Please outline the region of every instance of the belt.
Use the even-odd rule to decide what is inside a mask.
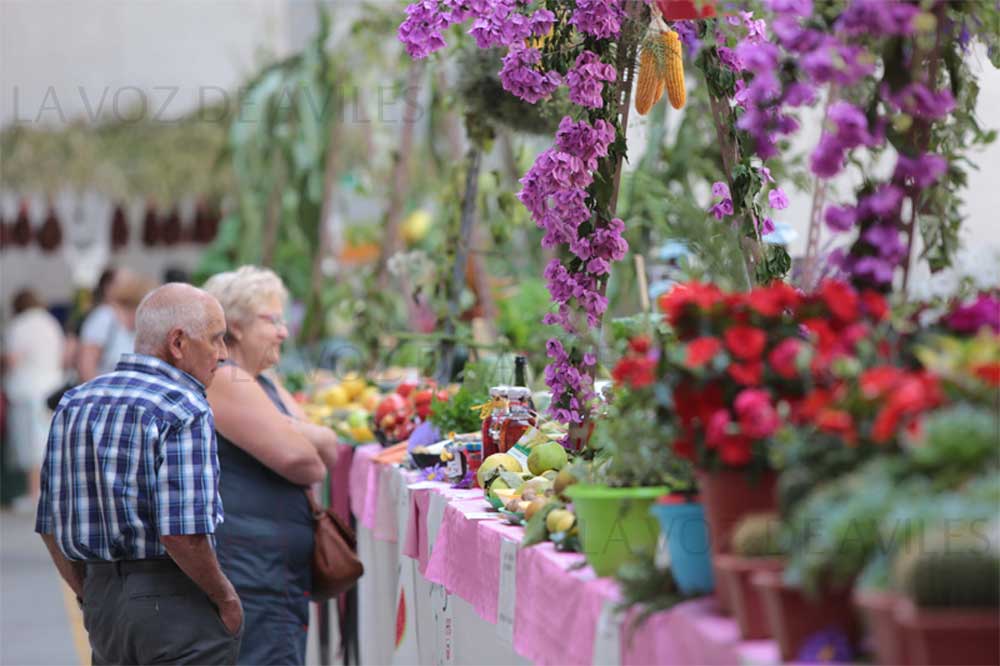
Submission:
[[[150,559],[103,561],[90,561],[86,563],[88,570],[98,571],[126,575],[132,573],[173,572],[180,572],[181,570],[171,558],[152,558]]]

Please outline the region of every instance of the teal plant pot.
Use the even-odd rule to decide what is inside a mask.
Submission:
[[[708,594],[714,590],[714,581],[708,531],[703,509],[700,503],[656,503],[650,509],[650,513],[659,520],[661,531],[665,536],[670,559],[671,572],[680,590],[686,595]]]

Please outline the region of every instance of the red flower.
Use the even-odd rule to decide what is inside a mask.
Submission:
[[[980,365],[973,366],[972,371],[975,376],[990,386],[1000,386],[1000,362],[978,364]]]
[[[870,317],[876,321],[882,321],[887,318],[889,311],[888,305],[883,295],[871,289],[862,291],[860,298],[864,309]]]
[[[675,325],[681,320],[687,305],[693,305],[703,310],[709,310],[723,299],[723,295],[717,286],[710,284],[704,284],[694,281],[689,283],[677,285],[670,291],[662,295],[659,300],[660,309],[664,312],[669,322]]]
[[[629,341],[628,346],[631,351],[640,354],[646,354],[649,350],[652,342],[648,336],[637,336]]]
[[[901,415],[900,411],[889,406],[884,406],[877,414],[872,427],[872,440],[876,443],[884,443],[892,439],[897,429]]]
[[[845,323],[855,321],[859,315],[859,299],[856,291],[846,283],[835,280],[824,280],[821,284],[818,291],[820,296],[834,317]]]
[[[624,383],[633,388],[641,388],[651,385],[655,380],[654,370],[657,362],[653,359],[641,356],[625,356],[618,363],[612,371],[612,377],[619,385]]]
[[[726,346],[736,358],[743,360],[756,360],[760,358],[766,344],[767,336],[761,329],[749,326],[735,326],[728,329],[724,335]]]
[[[838,344],[838,337],[826,319],[816,318],[812,318],[804,321],[802,325],[815,337],[817,346],[821,355],[826,355]]]
[[[748,302],[751,308],[759,314],[766,317],[777,317],[786,309],[796,307],[801,300],[799,294],[788,284],[777,280],[767,287],[755,287],[748,296]]]
[[[720,446],[719,455],[722,462],[731,466],[745,466],[751,461],[752,455],[752,445],[750,440],[744,436],[736,435],[729,435]]]
[[[832,391],[825,389],[816,389],[805,396],[802,400],[798,402],[794,411],[796,421],[800,423],[814,422],[818,417],[819,413],[826,408],[835,399]]]
[[[787,379],[792,379],[798,375],[797,361],[798,355],[802,347],[802,342],[794,338],[787,338],[774,347],[768,356],[768,360],[771,366],[780,377]]]
[[[697,368],[702,366],[713,359],[721,348],[721,343],[717,338],[709,336],[698,338],[688,343],[686,351],[685,365],[690,368]]]
[[[857,437],[852,416],[847,411],[827,408],[821,410],[816,419],[816,423],[820,430],[839,435],[850,445],[854,445],[857,441]]]
[[[892,366],[879,366],[870,369],[863,372],[859,379],[859,384],[862,394],[869,399],[877,399],[894,388],[904,374],[902,370]]]
[[[674,440],[672,447],[675,454],[685,459],[691,460],[695,460],[695,448],[690,438],[685,435]]]
[[[729,366],[728,371],[729,375],[736,381],[741,384],[747,386],[756,386],[761,384],[763,373],[763,363],[759,361],[746,363],[733,363]]]
[[[719,409],[712,413],[705,427],[705,441],[708,448],[716,448],[720,446],[729,435],[728,432],[731,421],[728,409]]]
[[[736,397],[734,404],[742,433],[749,437],[757,439],[768,437],[774,433],[780,426],[780,419],[777,412],[771,403],[770,396],[767,391],[759,389],[744,389]]]

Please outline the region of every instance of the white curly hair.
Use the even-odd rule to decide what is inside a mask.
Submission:
[[[203,289],[217,299],[222,306],[227,322],[230,326],[234,323],[247,324],[254,319],[261,304],[265,301],[275,298],[279,299],[283,307],[288,301],[288,292],[280,277],[273,270],[255,266],[245,265],[233,271],[228,271],[214,275],[203,285]]]

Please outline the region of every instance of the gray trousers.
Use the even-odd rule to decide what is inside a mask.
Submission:
[[[88,563],[83,596],[83,615],[92,650],[92,665],[173,664],[236,665],[243,628],[234,635],[227,630],[215,606],[198,586],[169,559],[99,563]]]

